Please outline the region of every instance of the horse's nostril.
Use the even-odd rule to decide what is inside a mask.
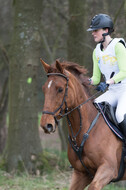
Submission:
[[[47,128],[49,132],[52,132],[53,130],[53,125],[51,124],[47,124]]]

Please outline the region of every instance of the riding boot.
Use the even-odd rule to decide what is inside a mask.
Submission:
[[[119,126],[125,138],[126,141],[126,114],[124,115],[124,119],[120,124],[119,122]]]
[[[119,126],[123,134],[125,139],[124,140],[125,153],[124,158],[125,164],[126,162],[126,114],[124,115],[124,119],[120,124],[119,122]]]

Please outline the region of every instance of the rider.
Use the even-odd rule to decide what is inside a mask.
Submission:
[[[112,38],[110,34],[114,31],[112,19],[108,15],[104,14],[99,14],[95,16],[94,16],[91,22],[91,24],[88,30],[86,31],[92,31],[92,33],[94,40],[97,44],[96,47],[93,52],[93,75],[90,80],[91,85],[95,85],[99,84],[97,88],[98,91],[101,91],[105,93],[98,97],[95,101],[96,103],[100,103],[105,101],[109,103],[111,106],[116,107],[116,118],[123,133],[126,139],[126,53],[125,42],[123,38]],[[100,83],[101,77],[101,72],[105,78],[105,82]],[[108,90],[105,92],[107,86]]]

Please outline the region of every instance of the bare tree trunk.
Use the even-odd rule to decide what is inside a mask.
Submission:
[[[68,132],[66,120],[65,118],[61,120],[60,125],[58,129],[59,134],[61,142],[61,150],[63,151],[67,151],[68,141]]]
[[[67,47],[68,53],[68,59],[69,61],[73,61],[82,65],[84,65],[84,43],[85,33],[86,31],[84,30],[85,16],[85,0],[69,0],[69,13],[70,19],[68,25],[68,43]]]
[[[80,1],[73,0],[69,0],[69,15],[70,19],[68,25],[68,37],[67,50],[68,60],[71,61],[78,63],[82,65],[84,64],[84,33],[85,35],[84,28],[85,5],[85,1],[78,0]],[[67,120],[63,119],[62,124],[59,130],[59,134],[61,139],[61,146],[62,150],[66,150],[67,149],[68,137],[68,133],[66,121]]]
[[[85,9],[85,1],[77,0],[79,1],[73,0],[69,0],[69,15],[70,19],[68,25],[68,37],[67,50],[68,60],[71,61],[84,65],[84,42],[85,34],[84,27]],[[59,131],[60,136],[61,140],[61,146],[62,150],[66,150],[67,149],[68,137],[68,133],[67,124],[65,119],[63,119],[62,125]]]
[[[8,100],[8,62],[9,64],[8,59],[6,52],[6,51],[1,45],[0,50],[0,52],[2,56],[0,58],[0,64],[1,62],[0,69],[0,154],[2,154],[5,147],[7,135],[7,116]]]
[[[7,145],[6,153],[7,157],[7,167],[9,171],[17,170],[21,166],[28,170],[28,171],[32,171],[36,169],[35,163],[33,160],[33,156],[35,160],[42,151],[41,144],[39,136],[38,127],[38,84],[37,86],[38,80],[39,60],[41,53],[40,51],[41,49],[39,30],[39,23],[41,14],[42,4],[42,0],[30,1],[32,0],[15,0],[14,3],[15,3],[14,28],[13,34],[12,45],[10,54],[11,58],[10,60],[9,91],[9,125]]]
[[[2,85],[0,81],[0,83],[3,88],[2,87],[2,91],[0,99],[0,154],[2,154],[5,147],[7,135],[7,125],[6,127],[7,115],[8,95],[8,76],[5,77],[4,75],[4,84]],[[3,73],[5,73],[4,71]]]
[[[2,154],[5,147],[7,135],[7,119],[8,101],[8,77],[9,71],[8,66],[9,68],[9,62],[7,53],[10,43],[11,30],[12,22],[12,13],[11,6],[12,0],[1,0],[0,7],[0,18],[1,22],[0,33],[0,154]]]

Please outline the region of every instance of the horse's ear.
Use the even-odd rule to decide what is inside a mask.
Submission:
[[[56,67],[58,70],[59,71],[62,73],[63,73],[63,69],[62,66],[58,60],[56,60]]]
[[[42,62],[43,67],[46,72],[47,73],[48,73],[50,66],[46,63],[40,58],[41,64]]]

